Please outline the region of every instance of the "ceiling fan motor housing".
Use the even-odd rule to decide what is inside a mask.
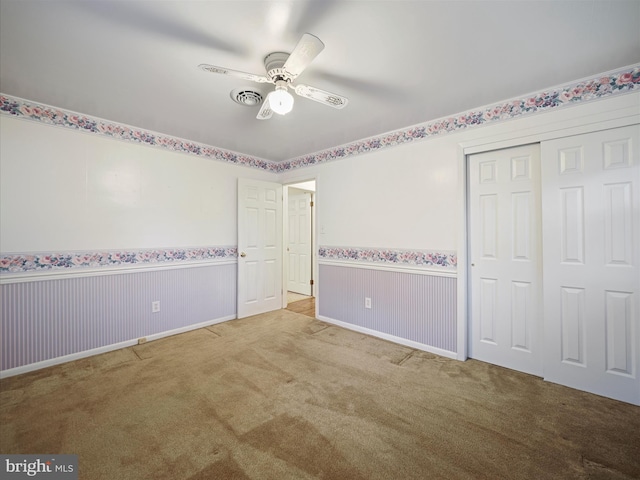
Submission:
[[[265,57],[264,63],[268,78],[274,83],[279,80],[284,80],[290,82],[294,79],[282,68],[286,62],[290,55],[290,54],[282,52],[273,52]]]

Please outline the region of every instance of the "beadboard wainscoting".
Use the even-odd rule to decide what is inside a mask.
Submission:
[[[83,275],[58,274],[45,279],[5,281],[0,285],[2,324],[0,376],[5,377],[136,344],[141,337],[151,340],[236,318],[236,261],[228,261],[223,263],[188,266],[170,266],[145,270],[98,272]],[[159,302],[160,311],[152,313],[152,302]]]
[[[457,345],[456,302],[457,279],[455,272],[417,269],[413,270],[389,267],[331,262],[319,262],[318,310],[320,319],[341,326],[451,358],[456,358]],[[365,302],[368,297],[371,308],[367,308]]]

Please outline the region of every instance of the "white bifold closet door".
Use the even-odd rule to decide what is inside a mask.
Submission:
[[[542,142],[542,185],[544,317],[544,376],[547,380],[605,396],[640,405],[639,359],[640,339],[640,186],[640,125],[625,127]]]

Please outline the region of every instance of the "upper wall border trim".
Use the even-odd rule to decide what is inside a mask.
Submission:
[[[30,275],[48,272],[78,271],[83,269],[128,268],[135,266],[146,266],[180,264],[207,261],[222,261],[237,258],[237,246],[211,246],[209,247],[177,248],[122,250],[113,250],[74,252],[24,253],[12,253],[0,254],[0,275],[6,275],[25,274]]]
[[[637,64],[558,87],[553,87],[542,92],[529,94],[520,98],[516,98],[421,124],[376,136],[295,158],[280,164],[279,172],[310,166],[420,140],[443,134],[454,133],[464,129],[481,126],[493,122],[503,121],[534,113],[544,112],[561,107],[600,99],[616,94],[629,93],[640,87],[640,64]]]
[[[273,161],[239,153],[208,145],[163,134],[62,109],[42,104],[35,103],[27,100],[0,93],[0,113],[41,123],[73,129],[78,131],[100,135],[119,140],[136,143],[168,150],[221,161],[240,166],[251,167],[275,173],[278,171],[278,163]]]
[[[255,168],[273,173],[279,173],[378,150],[486,124],[492,122],[507,120],[529,114],[547,111],[561,107],[601,99],[611,95],[631,92],[640,85],[640,63],[542,91],[428,122],[298,157],[282,162],[276,162],[178,138],[37,103],[0,93],[0,113],[48,124],[55,125],[127,141],[217,160],[237,165]]]
[[[457,267],[457,253],[448,251],[446,252],[441,252],[421,250],[412,250],[379,248],[344,247],[326,246],[320,246],[318,252],[319,259],[355,262],[365,262],[371,264],[380,264],[417,267],[422,268],[437,268],[455,272]]]

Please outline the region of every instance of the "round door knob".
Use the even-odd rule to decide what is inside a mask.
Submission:
[[[246,258],[246,253],[245,252],[241,252],[240,256],[244,258],[245,256]]]

